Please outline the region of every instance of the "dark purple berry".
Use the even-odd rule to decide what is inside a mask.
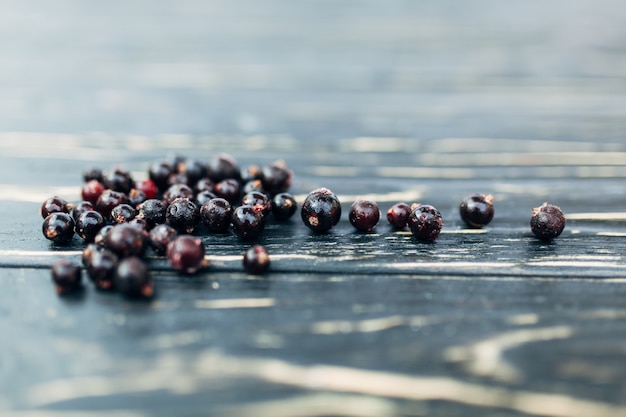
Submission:
[[[443,226],[443,220],[439,210],[430,205],[416,205],[409,217],[408,224],[412,233],[418,240],[427,241],[435,241],[438,237]]]
[[[102,194],[105,190],[105,186],[99,181],[94,179],[83,184],[81,191],[81,197],[85,200],[90,202],[95,205]]]
[[[269,255],[267,251],[263,246],[259,245],[254,245],[245,252],[243,256],[243,266],[247,273],[257,275],[263,274],[268,268],[270,264],[270,259]]]
[[[168,224],[181,233],[186,233],[190,234],[193,233],[199,220],[199,209],[195,202],[194,202],[188,198],[177,198],[167,207],[166,214],[166,223]]]
[[[107,177],[107,184],[110,189],[126,194],[128,194],[135,184],[130,172],[124,170],[117,166]]]
[[[242,190],[243,193],[246,194],[250,192],[260,192],[265,194],[266,193],[261,180],[260,179],[256,179],[247,182],[243,185]]]
[[[204,191],[198,192],[195,197],[195,199],[199,206],[201,206],[207,202],[217,197],[213,192],[206,190]]]
[[[96,245],[100,247],[104,247],[105,243],[105,239],[109,232],[112,230],[113,226],[111,225],[107,225],[103,227],[96,233],[96,234],[93,241]]]
[[[173,185],[189,185],[187,175],[184,173],[177,172],[172,174],[171,174],[169,178],[168,179],[168,188],[172,186]]]
[[[66,259],[61,259],[51,266],[52,277],[57,293],[60,295],[76,291],[82,288],[82,276],[80,267]]]
[[[146,240],[143,231],[133,225],[127,223],[123,223],[114,226],[106,235],[104,241],[104,246],[120,257],[141,256],[144,254],[146,247]]]
[[[225,179],[217,183],[214,188],[214,192],[216,196],[226,199],[230,204],[236,204],[240,197],[240,186],[238,181],[234,179],[230,178],[229,179]]]
[[[411,207],[406,203],[402,202],[396,204],[389,208],[387,212],[387,219],[390,224],[396,229],[403,229],[407,226],[409,217],[411,212]]]
[[[201,162],[197,160],[191,159],[187,159],[177,165],[177,171],[185,175],[187,179],[187,183],[193,185],[197,183],[200,179],[206,176],[206,166]]]
[[[129,221],[128,220],[128,224],[132,225],[138,228],[139,230],[144,231],[147,233],[149,231],[149,227],[147,222],[145,219],[136,217]]]
[[[197,194],[198,193],[205,191],[213,192],[215,183],[208,178],[202,178],[195,183],[194,190]]]
[[[146,179],[135,184],[135,189],[141,192],[145,197],[144,201],[148,199],[153,199],[157,197],[159,190],[155,183],[151,179]],[[132,195],[132,189],[131,192]]]
[[[374,201],[366,200],[356,200],[351,206],[349,213],[349,221],[357,230],[365,232],[371,232],[378,222],[380,218],[380,211],[378,205]]]
[[[152,229],[149,233],[149,242],[151,246],[154,250],[157,255],[165,255],[167,248],[168,244],[175,239],[178,235],[177,231],[169,225],[165,224],[159,224]]]
[[[89,258],[88,256],[86,269],[89,277],[99,290],[112,290],[114,287],[114,278],[118,263],[118,257],[111,251],[107,249],[99,249],[92,252]]]
[[[151,228],[158,224],[162,224],[166,222],[165,221],[167,206],[161,200],[155,199],[149,199],[144,202],[138,206],[138,212],[136,216],[138,218],[142,218],[147,222],[148,228]]]
[[[102,228],[106,226],[106,222],[103,216],[98,212],[93,210],[91,211],[87,211],[81,214],[78,218],[75,225],[75,230],[78,235],[87,242],[94,242],[95,237]]]
[[[263,173],[261,169],[258,165],[251,165],[241,170],[241,178],[242,182],[247,183],[251,181],[257,180],[261,180],[263,176]]]
[[[70,213],[70,206],[66,200],[57,196],[49,198],[42,203],[40,210],[41,215],[44,219],[50,215],[50,214],[59,212],[66,213]]]
[[[246,205],[237,207],[232,213],[231,222],[233,232],[242,239],[247,240],[255,239],[265,228],[265,219],[261,212],[260,208]]]
[[[95,210],[95,209],[92,203],[88,201],[80,201],[71,209],[69,213],[75,222],[75,224],[81,214],[87,211],[91,211]]]
[[[262,180],[264,188],[267,192],[273,195],[279,193],[288,191],[291,185],[293,177],[293,171],[288,168],[284,160],[278,160],[264,167],[262,171]]]
[[[129,203],[126,194],[117,191],[111,190],[105,190],[100,196],[97,201],[96,206],[96,210],[100,212],[105,218],[110,218],[111,212],[117,205]]]
[[[205,250],[203,242],[200,238],[188,235],[181,235],[168,244],[166,253],[171,266],[175,269],[191,275],[200,269],[208,265],[208,263],[205,258]]]
[[[121,260],[116,268],[115,279],[115,287],[119,293],[130,298],[151,298],[154,293],[153,281],[150,272],[146,263],[139,258],[134,256]]]
[[[159,190],[164,191],[168,186],[168,180],[170,176],[174,171],[173,166],[169,163],[165,161],[156,161],[151,164],[148,171],[149,179],[157,186]]]
[[[241,205],[249,205],[258,208],[264,216],[268,216],[271,211],[271,202],[267,195],[257,191],[252,191],[243,196],[241,203]]]
[[[72,218],[68,213],[60,212],[54,212],[47,216],[44,220],[42,227],[42,232],[46,238],[53,241],[54,243],[63,245],[69,243],[72,239],[74,235],[74,230],[75,224]]]
[[[469,227],[480,228],[488,224],[493,218],[494,214],[493,199],[493,195],[475,194],[471,194],[463,199],[460,206],[460,214],[461,218]]]
[[[84,267],[87,267],[91,261],[91,260],[93,253],[101,249],[101,247],[100,247],[94,243],[90,243],[85,246],[85,247],[82,252],[82,258],[81,256],[82,263]]]
[[[189,186],[185,184],[174,184],[167,188],[167,189],[163,195],[163,200],[166,206],[172,203],[175,199],[179,198],[183,198],[192,199],[194,196],[193,190]]]
[[[200,216],[200,220],[208,229],[211,233],[224,233],[227,231],[231,221],[232,209],[230,203],[226,200],[222,198],[214,198],[207,202],[201,206],[199,216]]]
[[[559,207],[545,202],[542,206],[532,209],[532,216],[530,222],[530,228],[534,235],[539,239],[546,241],[552,240],[560,235],[564,229],[566,222],[565,216]]]
[[[274,218],[278,221],[285,221],[291,218],[295,213],[297,209],[297,204],[295,198],[289,193],[279,193],[274,196],[271,207]]]
[[[101,183],[105,182],[105,177],[102,170],[99,168],[95,167],[87,169],[83,173],[83,178],[84,182],[88,182],[92,180],[95,180]]]
[[[112,209],[111,214],[111,220],[113,224],[126,223],[134,218],[136,214],[136,210],[132,206],[128,204],[120,204]]]
[[[235,158],[227,154],[219,154],[212,158],[207,167],[207,174],[210,179],[216,183],[228,178],[239,180],[240,178],[240,168]]]
[[[301,215],[304,224],[316,233],[323,233],[329,230],[339,222],[341,215],[341,205],[335,194],[327,188],[319,188],[309,193],[302,204]]]
[[[132,188],[134,189],[131,189],[128,195],[129,205],[134,208],[138,207],[139,205],[147,200],[147,196],[145,192],[136,188]]]

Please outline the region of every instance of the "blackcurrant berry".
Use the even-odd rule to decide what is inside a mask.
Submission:
[[[175,239],[178,235],[177,231],[169,225],[165,224],[159,224],[152,229],[149,233],[149,242],[155,252],[159,255],[165,255],[167,248],[168,244]]]
[[[257,191],[252,191],[243,196],[241,203],[241,205],[249,205],[258,208],[264,216],[268,216],[271,211],[271,202],[267,195]]]
[[[52,279],[55,285],[56,290],[59,295],[77,291],[82,288],[82,276],[80,267],[66,259],[61,259],[52,265],[51,269],[52,275]]]
[[[214,192],[216,196],[226,199],[229,203],[233,204],[237,203],[240,197],[240,186],[238,181],[232,178],[228,178],[221,181],[216,184],[214,188]]]
[[[105,186],[99,181],[94,179],[83,184],[81,192],[82,199],[90,202],[96,206],[98,200],[102,194],[105,190]]]
[[[269,193],[273,195],[279,193],[288,191],[288,190],[291,185],[293,177],[293,171],[288,168],[284,160],[279,160],[263,167],[262,174],[262,180],[264,189]]]
[[[151,298],[154,293],[153,281],[150,272],[146,263],[139,258],[132,256],[124,259],[120,261],[116,269],[115,278],[115,287],[119,293],[130,298]]]
[[[199,209],[195,202],[194,202],[188,198],[176,198],[168,207],[166,213],[166,222],[180,233],[186,233],[190,234],[193,233],[199,220]]]
[[[255,239],[265,228],[265,219],[260,210],[261,209],[251,206],[246,205],[237,207],[232,213],[231,222],[233,232],[242,239],[247,240]]]
[[[175,199],[180,198],[184,198],[193,199],[194,195],[193,191],[188,185],[180,183],[182,184],[174,184],[167,188],[163,195],[163,201],[166,206],[172,203]]]
[[[301,211],[301,216],[304,224],[316,233],[323,233],[329,230],[339,222],[341,215],[341,205],[335,194],[327,188],[320,188],[310,192],[304,200]]]
[[[351,206],[349,213],[349,221],[357,230],[365,232],[371,232],[378,222],[380,218],[380,211],[378,205],[374,201],[366,200],[356,200]]]
[[[460,205],[460,214],[461,218],[469,227],[480,228],[488,224],[493,218],[494,214],[493,197],[492,195],[477,194],[471,194],[463,199]]]
[[[126,223],[133,219],[136,215],[136,211],[131,205],[127,204],[120,204],[112,209],[111,214],[111,220],[113,224],[117,224]]]
[[[53,212],[45,218],[42,227],[42,232],[46,238],[53,241],[54,243],[63,245],[68,243],[73,239],[75,225],[74,221],[68,213],[60,212]]]
[[[409,216],[411,212],[411,207],[406,203],[402,202],[396,204],[389,208],[387,212],[387,219],[390,225],[396,229],[403,229],[407,227],[408,221]]]
[[[57,196],[49,198],[43,202],[40,209],[40,214],[44,220],[50,214],[59,212],[66,213],[70,213],[70,206],[66,200]]]
[[[75,230],[78,235],[87,242],[94,242],[95,237],[102,228],[106,226],[106,222],[103,216],[98,212],[93,210],[91,211],[87,211],[81,214],[78,218],[75,225]]]
[[[119,205],[128,203],[128,197],[123,193],[112,190],[104,190],[96,202],[96,209],[106,218],[110,218],[111,212],[115,207]]]
[[[559,207],[545,202],[542,206],[532,209],[532,214],[530,222],[530,228],[534,235],[539,239],[547,241],[551,240],[559,236],[564,229],[566,222],[565,216]]]
[[[74,221],[76,223],[80,215],[85,212],[95,210],[95,209],[92,203],[88,201],[80,201],[71,209],[69,213]]]
[[[231,221],[232,209],[230,203],[226,200],[222,198],[214,198],[202,205],[199,216],[201,221],[208,229],[211,233],[226,233]]]
[[[210,179],[216,183],[228,178],[239,180],[241,172],[238,164],[235,158],[228,154],[220,154],[213,157],[210,161],[207,167],[207,174]]]
[[[205,250],[203,242],[200,238],[188,235],[181,235],[168,244],[166,253],[171,266],[175,269],[188,274],[192,274],[196,272],[200,269],[208,265],[208,263],[205,258]]]
[[[289,193],[279,193],[274,196],[272,200],[272,213],[275,220],[281,221],[285,221],[291,218],[295,213],[297,209],[297,204],[295,198]]]
[[[166,223],[165,222],[167,206],[160,200],[156,199],[148,199],[138,206],[138,212],[136,216],[138,218],[142,218],[147,222],[148,228],[151,228],[158,224]]]
[[[133,225],[127,223],[123,223],[114,226],[106,235],[104,239],[104,246],[122,258],[132,256],[141,256],[144,254],[146,247],[146,241],[143,231]]]
[[[270,263],[270,259],[269,255],[267,251],[263,246],[259,245],[254,245],[245,252],[243,256],[243,264],[244,268],[249,274],[253,274],[258,275],[263,274],[268,268]]]
[[[443,226],[443,220],[439,210],[430,205],[417,205],[410,214],[408,222],[409,227],[412,233],[417,239],[425,241],[435,241],[438,237]]]
[[[92,252],[88,258],[86,268],[88,276],[91,279],[98,289],[105,290],[112,290],[114,287],[114,278],[118,263],[118,257],[111,251],[107,249],[99,249]]]

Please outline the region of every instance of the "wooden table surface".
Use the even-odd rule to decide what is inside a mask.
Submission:
[[[10,5],[0,16],[0,313],[0,415],[5,416],[464,416],[626,416],[626,7],[619,1],[532,1],[513,5],[502,2],[316,1],[111,2],[94,6],[71,0]],[[284,159],[295,173],[292,190],[300,202],[308,192],[323,185],[337,193],[344,209],[340,223],[329,234],[312,235],[297,216],[285,224],[270,223],[258,242],[268,247],[272,261],[270,272],[260,278],[244,274],[240,256],[250,244],[232,235],[216,236],[199,229],[211,265],[191,278],[172,271],[165,259],[148,254],[158,293],[152,302],[134,302],[89,286],[77,297],[57,297],[50,279],[50,265],[60,257],[79,261],[83,243],[77,236],[69,246],[57,247],[42,237],[39,205],[52,194],[79,201],[82,171],[95,165],[107,170],[119,163],[142,179],[150,162],[173,153],[206,161],[220,152],[230,153],[244,166]],[[399,201],[430,203],[441,209],[446,226],[435,244],[417,243],[407,231],[393,231],[383,218],[373,234],[356,233],[346,217],[350,205],[358,196],[377,200],[383,212]],[[550,244],[535,240],[529,229],[530,210],[546,201],[560,205],[569,220],[563,235]],[[461,198],[472,192],[493,193],[497,214],[484,230],[466,230],[457,214]]]

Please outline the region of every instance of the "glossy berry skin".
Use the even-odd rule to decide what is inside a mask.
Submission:
[[[100,196],[97,201],[95,206],[98,211],[106,218],[110,218],[111,212],[115,207],[121,204],[128,204],[128,199],[126,194],[117,191],[111,190],[105,190]]]
[[[391,226],[398,230],[403,229],[408,226],[408,221],[411,211],[411,207],[406,203],[402,202],[396,204],[389,208],[386,215],[387,219]]]
[[[59,212],[66,213],[70,213],[70,207],[65,199],[57,196],[49,198],[42,203],[40,210],[41,215],[44,219],[50,215],[50,214]]]
[[[469,227],[476,228],[480,228],[487,225],[492,220],[494,216],[493,195],[475,194],[471,194],[463,199],[460,205],[460,217]]]
[[[196,193],[199,193],[205,191],[213,192],[214,186],[215,184],[208,178],[202,178],[196,182],[193,188]]]
[[[205,258],[205,246],[200,238],[188,235],[181,235],[168,244],[166,254],[171,266],[175,269],[184,273],[193,274],[208,264]]]
[[[178,236],[178,232],[173,228],[166,224],[159,224],[152,229],[149,233],[149,244],[154,250],[157,255],[165,255],[167,248],[168,244],[172,241]]]
[[[55,212],[46,217],[42,225],[42,232],[45,237],[57,244],[63,245],[68,243],[73,239],[75,225],[74,221],[69,214],[62,212]]]
[[[110,290],[114,289],[114,280],[119,260],[119,258],[111,251],[107,249],[99,249],[92,252],[86,259],[86,267],[88,276],[98,289],[103,290]]]
[[[293,177],[293,171],[288,168],[284,160],[279,160],[263,167],[262,172],[262,177],[261,177],[264,189],[269,193],[273,195],[288,191],[291,185]]]
[[[295,198],[289,193],[279,193],[273,197],[271,206],[272,210],[272,214],[275,220],[280,221],[285,221],[290,219],[295,213],[297,209],[297,204]]]
[[[240,197],[240,186],[238,181],[232,178],[228,178],[221,181],[216,184],[214,188],[214,194],[219,197],[227,200],[231,205],[236,204]]]
[[[165,161],[156,161],[151,164],[148,171],[149,179],[156,185],[158,189],[162,191],[168,188],[168,179],[174,171],[173,166],[169,162]]]
[[[127,223],[134,218],[136,214],[136,210],[132,206],[128,204],[120,204],[112,209],[110,218],[112,223],[115,224]]]
[[[177,165],[177,171],[185,175],[187,179],[187,183],[193,185],[197,183],[201,179],[206,176],[206,166],[200,161],[192,159],[187,159]]]
[[[73,207],[70,211],[69,213],[75,222],[76,222],[81,214],[87,211],[91,211],[95,209],[92,203],[88,201],[81,201],[74,205]]]
[[[241,173],[238,163],[235,158],[228,154],[220,154],[213,157],[210,161],[207,167],[207,176],[216,183],[228,178],[239,180]]]
[[[206,190],[204,191],[198,192],[195,197],[195,200],[198,204],[200,206],[204,205],[207,202],[217,197],[213,192]]]
[[[202,205],[199,215],[200,216],[200,220],[208,229],[211,233],[224,233],[227,231],[231,221],[232,212],[232,208],[229,202],[222,198],[214,198]]]
[[[128,194],[128,198],[129,202],[128,203],[131,207],[135,208],[145,201],[147,200],[147,195],[142,191],[136,188],[132,188]]]
[[[115,191],[121,192],[125,194],[128,194],[135,184],[130,172],[117,167],[107,176],[107,184],[109,188]]]
[[[75,225],[75,230],[78,235],[87,242],[94,242],[95,237],[102,228],[106,226],[106,222],[103,216],[98,212],[93,210],[91,211],[87,211],[81,214],[78,218]]]
[[[188,198],[177,198],[167,207],[166,214],[166,222],[180,233],[186,233],[190,234],[193,233],[199,221],[199,209],[195,202],[194,202]]]
[[[241,202],[241,205],[248,205],[259,208],[262,214],[267,217],[271,211],[271,202],[267,195],[257,191],[253,191],[244,195]]]
[[[530,228],[534,235],[540,240],[549,241],[559,236],[565,228],[566,220],[562,210],[557,206],[545,202],[542,206],[532,209],[532,216],[530,222]]]
[[[251,180],[247,182],[245,182],[242,188],[242,192],[245,194],[249,193],[254,191],[259,192],[266,194],[262,181],[259,179],[254,179],[256,180]]]
[[[102,183],[105,181],[105,177],[103,172],[100,168],[94,167],[88,169],[83,172],[83,180],[84,182],[88,182],[92,180],[95,180]]]
[[[105,243],[105,239],[108,234],[112,229],[114,225],[106,225],[100,229],[95,236],[93,241],[96,245],[100,247],[104,247]]]
[[[376,202],[368,200],[356,200],[351,206],[349,213],[349,222],[358,230],[364,232],[371,232],[377,224],[380,218],[380,211]]]
[[[82,199],[90,202],[95,205],[97,202],[100,196],[105,190],[105,186],[98,180],[93,179],[83,184],[81,191],[81,195]]]
[[[265,227],[265,219],[259,208],[247,205],[238,207],[232,212],[231,223],[232,229],[235,234],[242,239],[247,240],[252,240],[259,236],[263,231]]]
[[[155,199],[148,199],[138,206],[138,212],[136,216],[138,218],[142,218],[147,222],[148,228],[151,228],[158,224],[162,224],[165,223],[166,213],[167,207],[161,200]]]
[[[124,259],[120,261],[116,269],[114,279],[115,287],[120,294],[130,298],[151,298],[154,294],[154,290],[153,281],[150,272],[146,263],[139,258],[132,256]]]
[[[159,190],[156,184],[151,179],[145,179],[147,180],[140,181],[135,184],[135,189],[144,193],[146,199],[153,199],[157,197]]]
[[[435,241],[439,235],[444,223],[440,212],[434,207],[430,205],[417,205],[410,214],[408,222],[409,227],[413,235],[419,240],[430,242]]]
[[[309,193],[302,204],[301,215],[304,224],[316,233],[322,233],[326,232],[336,225],[339,221],[341,216],[341,205],[335,194],[327,188],[319,188]]]
[[[186,198],[191,199],[194,197],[194,193],[192,189],[188,185],[179,183],[180,184],[174,184],[169,186],[163,195],[163,202],[167,205],[171,204],[175,199],[180,198]]]
[[[269,268],[270,262],[270,258],[266,248],[260,245],[254,245],[245,252],[243,256],[243,265],[246,272],[250,274],[258,275],[262,274]]]
[[[66,259],[61,259],[51,266],[51,270],[52,276],[52,280],[55,285],[56,290],[59,295],[67,294],[72,292],[76,292],[82,288],[82,276],[80,267]]]
[[[144,234],[142,230],[135,226],[127,223],[121,223],[123,224],[116,225],[107,233],[104,239],[104,247],[110,250],[120,257],[122,258],[132,256],[141,256],[144,254],[146,247],[146,242]]]

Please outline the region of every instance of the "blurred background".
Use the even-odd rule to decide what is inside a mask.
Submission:
[[[622,141],[626,125],[626,5],[620,0],[547,1],[503,2],[492,0],[463,1],[455,0],[429,1],[394,0],[378,1],[281,0],[207,1],[110,1],[103,3],[63,0],[52,2],[40,0],[27,2],[5,1],[0,16],[0,131],[81,133],[98,132],[150,135],[169,133],[194,135],[217,134],[257,134],[288,135],[304,142],[361,136],[432,139],[448,137],[472,137]]]

